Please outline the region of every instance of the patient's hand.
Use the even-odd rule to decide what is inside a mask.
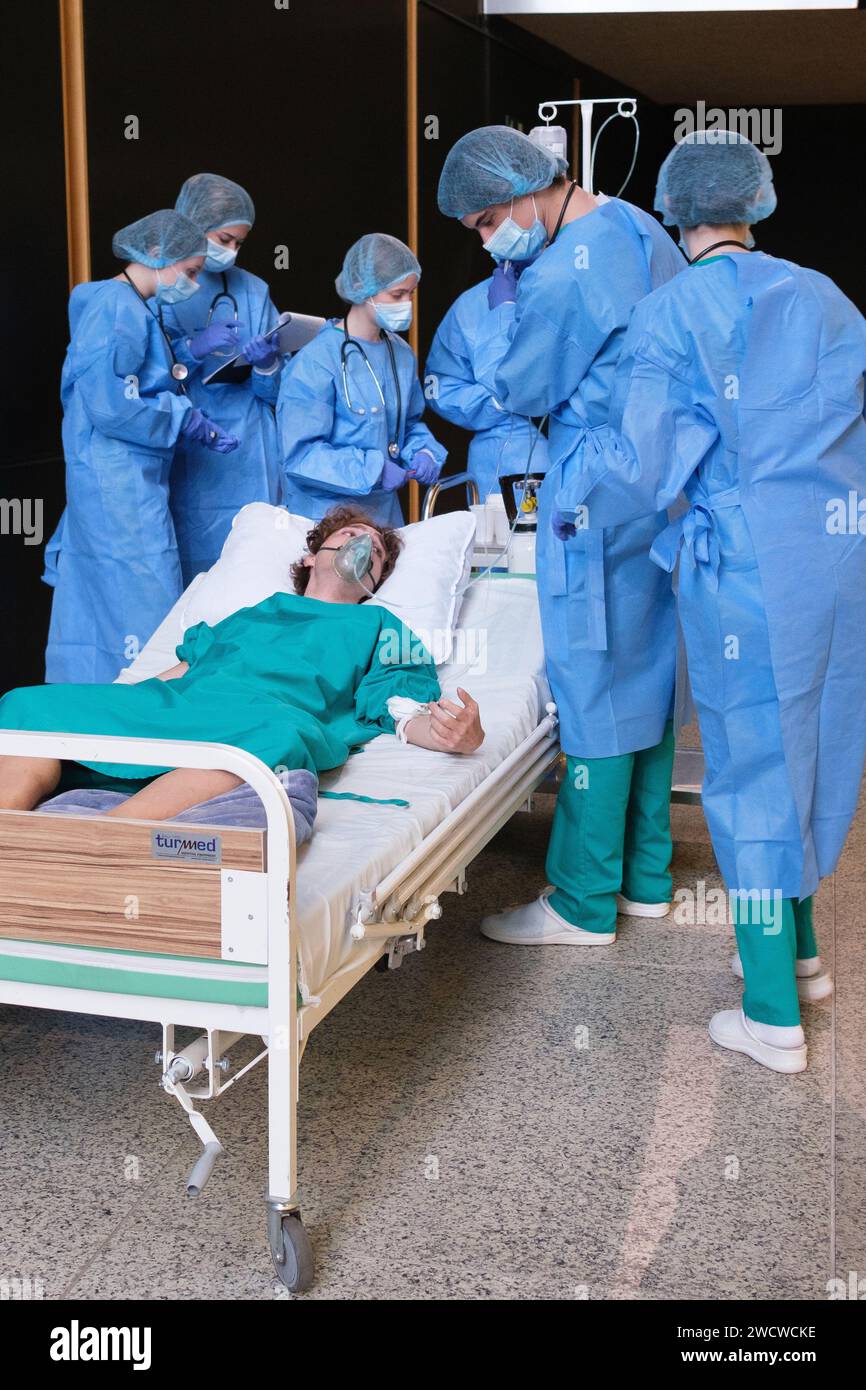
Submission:
[[[429,704],[427,714],[416,716],[405,728],[407,742],[429,749],[459,754],[472,753],[480,747],[485,735],[480,720],[478,705],[464,689],[458,688],[458,694],[461,704],[442,698]]]

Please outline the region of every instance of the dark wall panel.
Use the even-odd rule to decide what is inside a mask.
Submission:
[[[0,308],[7,344],[0,401],[0,500],[32,504],[34,520],[42,508],[42,528],[48,534],[56,521],[62,478],[60,435],[59,376],[67,339],[66,320],[67,271],[65,193],[59,39],[56,3],[38,0],[27,6],[5,6],[0,14],[0,103],[2,107],[2,173],[4,193],[0,245]],[[3,619],[0,643],[0,691],[13,683],[39,679],[50,592],[40,581],[42,546],[25,544],[25,536],[9,531],[11,511],[0,512],[0,609]]]
[[[866,215],[866,188],[862,174],[862,152],[866,144],[866,105],[847,106],[789,107],[783,109],[781,150],[771,158],[778,205],[773,215],[755,227],[756,240],[761,249],[828,274],[862,311],[866,313],[866,265],[863,228]]]
[[[92,237],[94,279],[115,274],[119,265],[111,256],[111,235],[119,227],[156,208],[172,207],[183,179],[202,170],[223,174],[246,186],[255,201],[258,220],[239,263],[270,282],[278,307],[328,314],[338,311],[333,282],[347,248],[360,234],[377,229],[406,237],[405,120],[405,29],[403,0],[377,0],[372,4],[335,0],[277,10],[272,0],[247,0],[241,5],[206,0],[151,0],[136,19],[124,18],[121,42],[115,0],[88,0],[85,7]],[[274,246],[289,247],[289,269],[274,269]],[[138,139],[126,139],[127,116],[138,118]]]

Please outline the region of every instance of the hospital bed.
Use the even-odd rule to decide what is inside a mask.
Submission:
[[[551,772],[559,757],[556,712],[546,687],[534,581],[497,575],[479,580],[465,596],[450,662],[439,669],[443,689],[465,685],[479,702],[487,738],[473,756],[450,756],[402,745],[390,734],[376,738],[320,784],[328,793],[357,793],[377,801],[323,799],[311,840],[298,850],[291,807],[279,778],[257,758],[227,745],[35,732],[0,732],[0,754],[228,770],[247,782],[262,801],[267,828],[187,825],[63,814],[0,812],[0,1002],[153,1022],[161,1026],[161,1085],[184,1109],[203,1147],[186,1183],[189,1196],[198,1195],[222,1148],[202,1108],[262,1063],[268,1074],[267,1234],[278,1277],[292,1291],[310,1287],[314,1253],[301,1219],[297,1188],[297,1122],[300,1057],[313,1030],[371,968],[397,967],[405,956],[423,948],[427,923],[441,917],[446,893],[464,891],[470,863]],[[248,1036],[260,1041],[250,1062],[227,1078],[229,1048]],[[192,1027],[200,1034],[194,1043],[176,1048],[176,1029]],[[476,633],[484,633],[484,654],[479,655]]]

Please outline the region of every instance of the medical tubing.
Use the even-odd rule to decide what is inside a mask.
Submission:
[[[594,138],[591,152],[589,178],[590,192],[594,191],[594,171],[597,147],[601,134],[608,124],[619,116],[625,114],[615,110],[601,125]],[[639,149],[640,131],[636,115],[632,112],[629,116],[635,126],[635,142],[631,164],[625,179],[618,191],[614,196],[619,198],[627,187],[633,174]]]

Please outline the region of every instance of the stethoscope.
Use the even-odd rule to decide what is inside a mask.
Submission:
[[[207,318],[206,326],[210,325],[213,318],[216,307],[221,300],[228,300],[232,307],[233,318],[236,323],[239,319],[239,310],[237,300],[233,294],[229,291],[226,273],[221,271],[222,289],[212,299]]]
[[[229,290],[226,273],[221,271],[222,289],[212,298],[206,321],[206,326],[210,326],[217,306],[222,300],[227,300],[232,308],[233,319],[236,324],[239,320],[239,311],[237,299]],[[213,351],[212,355],[216,357],[231,357],[236,355],[237,349],[231,349],[226,352]]]
[[[737,246],[747,251],[751,250],[744,242],[733,239],[723,239],[707,247],[692,259],[686,258],[690,267],[712,252],[723,246]]]
[[[347,360],[351,349],[355,349],[361,356],[374,384],[380,400],[385,421],[386,434],[388,434],[387,407],[382,387],[362,345],[355,339],[349,335],[347,324],[348,313],[343,321],[343,340],[340,346],[341,372],[344,396],[348,408],[352,414],[366,415],[366,407],[353,407],[349,393],[347,367]],[[397,408],[394,433],[390,437],[387,447],[387,452],[392,459],[398,458],[400,453],[400,429],[402,413],[402,399],[394,349],[389,332],[385,331],[384,336],[388,351],[395,390]],[[379,408],[374,406],[370,413],[375,413]]]
[[[124,277],[141,300],[145,308],[157,322],[166,344],[171,361],[170,373],[172,377],[178,384],[180,390],[184,395],[188,395],[184,384],[189,374],[189,370],[187,366],[177,360],[171,339],[165,327],[161,305],[157,306],[156,313],[152,310],[148,302],[142,294],[124,269],[122,273]]]

